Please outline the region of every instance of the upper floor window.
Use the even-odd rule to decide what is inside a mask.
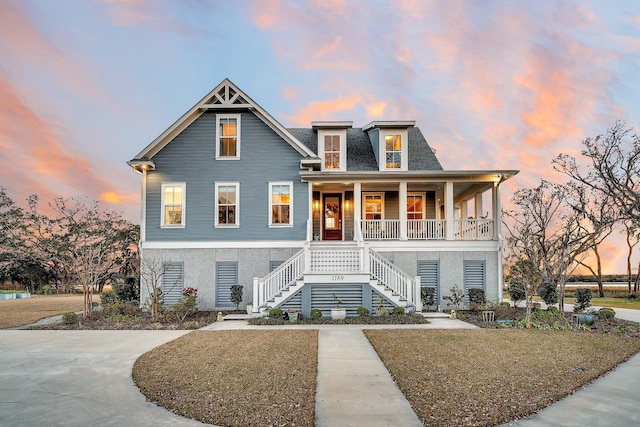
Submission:
[[[389,134],[385,136],[385,145],[386,167],[388,169],[396,169],[402,167],[402,136]]]
[[[324,140],[324,169],[340,169],[341,152],[340,135],[325,135]]]
[[[216,117],[216,127],[217,131],[216,144],[216,159],[240,159],[240,128],[241,114],[218,114]]]
[[[364,193],[363,196],[363,203],[364,207],[363,212],[365,220],[380,220],[384,219],[384,193]]]
[[[185,223],[185,203],[186,183],[168,183],[166,184],[162,184],[161,189],[162,196],[161,226],[165,227],[184,227]]]
[[[216,205],[215,209],[217,213],[215,225],[218,226],[232,226],[237,227],[239,224],[239,183],[215,183],[215,189]]]
[[[321,128],[323,129],[318,129],[318,154],[322,161],[322,171],[346,171],[346,152],[347,130],[343,129]]]
[[[274,182],[269,184],[270,202],[269,210],[270,212],[270,220],[269,225],[293,225],[292,210],[292,196],[293,182]]]

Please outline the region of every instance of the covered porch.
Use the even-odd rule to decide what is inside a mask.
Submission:
[[[437,175],[427,176],[408,173],[401,177],[396,174],[383,178],[378,175],[368,178],[365,172],[351,176],[341,174],[333,179],[325,174],[304,174],[302,179],[309,182],[309,199],[311,204],[308,234],[308,240],[321,241],[397,241],[499,240],[500,208],[499,184],[508,177],[505,173],[441,172]]]

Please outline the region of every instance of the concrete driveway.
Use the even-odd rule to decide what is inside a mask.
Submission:
[[[139,355],[157,346],[183,335],[189,331],[72,331],[0,330],[0,426],[19,426],[194,426],[203,424],[180,417],[147,401],[131,380],[131,371],[133,364]]]

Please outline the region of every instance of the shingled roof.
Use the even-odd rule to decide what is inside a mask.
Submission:
[[[347,171],[377,171],[379,169],[371,143],[367,132],[362,130],[362,128],[349,128],[347,131]],[[408,170],[444,170],[419,128],[413,127],[408,129],[408,158],[409,156]],[[317,134],[312,128],[287,128],[290,133],[310,150],[316,153],[318,152],[317,139]]]

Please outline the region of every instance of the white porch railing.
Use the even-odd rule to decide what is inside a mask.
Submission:
[[[361,220],[362,236],[364,240],[397,240],[400,236],[400,220],[393,219],[391,220]]]
[[[393,220],[360,220],[356,222],[356,241],[379,240],[401,240],[400,226],[401,220]],[[494,240],[494,221],[491,219],[481,219],[474,219],[454,220],[454,240]],[[446,220],[442,219],[425,219],[421,220],[406,220],[407,234],[406,239],[411,240],[446,240]]]
[[[303,275],[305,267],[305,249],[302,249],[263,278],[254,278],[253,288],[254,298],[254,310],[256,310],[271,298],[290,286]]]
[[[369,250],[370,268],[370,274],[397,294],[402,296],[410,303],[417,305],[418,299],[421,296],[418,294],[416,299],[416,291],[417,287],[415,283],[415,278],[408,275],[394,265],[388,260],[372,250]]]
[[[454,240],[493,240],[494,236],[494,223],[493,219],[484,219],[470,219],[454,220]]]
[[[423,219],[421,220],[407,220],[407,238],[410,240],[443,240],[445,237],[445,219]]]

